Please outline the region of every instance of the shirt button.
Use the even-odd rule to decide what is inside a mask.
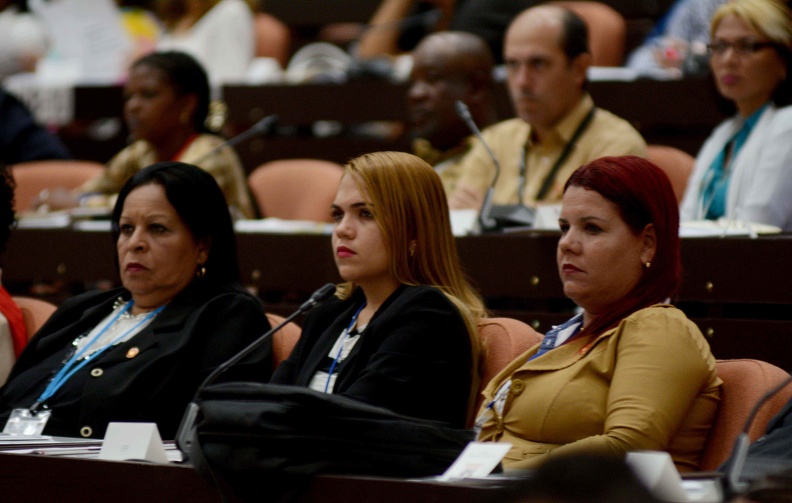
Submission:
[[[511,391],[514,395],[518,395],[522,393],[525,387],[524,381],[520,380],[513,380],[511,386]]]
[[[87,426],[85,426],[80,429],[80,432],[81,436],[86,438],[91,437],[93,432],[91,427]]]
[[[91,370],[90,375],[93,377],[99,377],[103,375],[103,369],[99,368],[95,368]]]

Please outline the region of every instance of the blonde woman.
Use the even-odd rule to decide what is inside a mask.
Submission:
[[[333,253],[340,275],[346,282],[338,287],[336,297],[306,317],[301,339],[290,356],[275,372],[272,383],[304,385],[319,391],[340,394],[411,416],[437,420],[459,427],[464,426],[477,386],[478,339],[475,325],[485,313],[482,302],[463,277],[451,231],[447,204],[440,178],[427,163],[409,153],[382,152],[365,155],[351,161],[346,167],[332,209],[335,226],[332,238]]]
[[[792,22],[789,9],[779,0],[736,0],[725,4],[716,10],[711,23],[710,64],[718,93],[735,108],[737,113],[717,127],[705,143],[697,156],[695,168],[689,180],[681,211],[682,220],[717,219],[723,217],[733,220],[773,225],[792,232],[792,142],[788,141],[792,133],[792,90],[789,73],[792,62]]]

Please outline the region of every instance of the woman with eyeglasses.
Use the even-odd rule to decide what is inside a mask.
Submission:
[[[699,152],[681,207],[682,220],[718,219],[722,217],[745,224],[758,223],[774,225],[786,231],[792,230],[792,115],[790,79],[788,73],[792,59],[792,24],[789,7],[777,0],[733,0],[716,10],[711,23],[710,64],[718,93],[736,108],[736,115],[718,126]]]

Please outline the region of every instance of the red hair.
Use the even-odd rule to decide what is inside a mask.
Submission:
[[[680,283],[681,271],[679,228],[679,212],[676,199],[670,182],[664,171],[648,160],[634,156],[599,158],[577,169],[566,182],[564,192],[570,187],[580,187],[594,191],[617,206],[621,217],[631,230],[637,235],[650,223],[654,226],[656,238],[655,252],[650,268],[646,269],[638,283],[615,310],[597,319],[585,330],[589,334],[598,334],[617,325],[621,320],[636,311],[675,296]]]

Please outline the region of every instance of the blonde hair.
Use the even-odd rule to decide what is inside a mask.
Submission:
[[[478,361],[480,350],[477,323],[486,313],[482,300],[466,280],[460,265],[455,241],[451,231],[449,211],[445,193],[440,178],[431,166],[416,156],[401,152],[375,152],[355,158],[344,167],[346,176],[352,177],[361,192],[367,196],[372,207],[374,218],[383,235],[390,254],[390,273],[395,280],[406,285],[428,285],[441,290],[457,308],[465,321],[473,347],[474,383],[478,380]],[[348,298],[357,286],[349,282],[339,286],[336,294],[343,299]]]
[[[715,31],[724,18],[729,15],[734,15],[749,24],[755,31],[766,36],[774,43],[789,50],[792,46],[792,19],[790,19],[790,9],[782,2],[778,0],[733,0],[720,6],[713,15],[710,27],[710,37],[714,38]]]

